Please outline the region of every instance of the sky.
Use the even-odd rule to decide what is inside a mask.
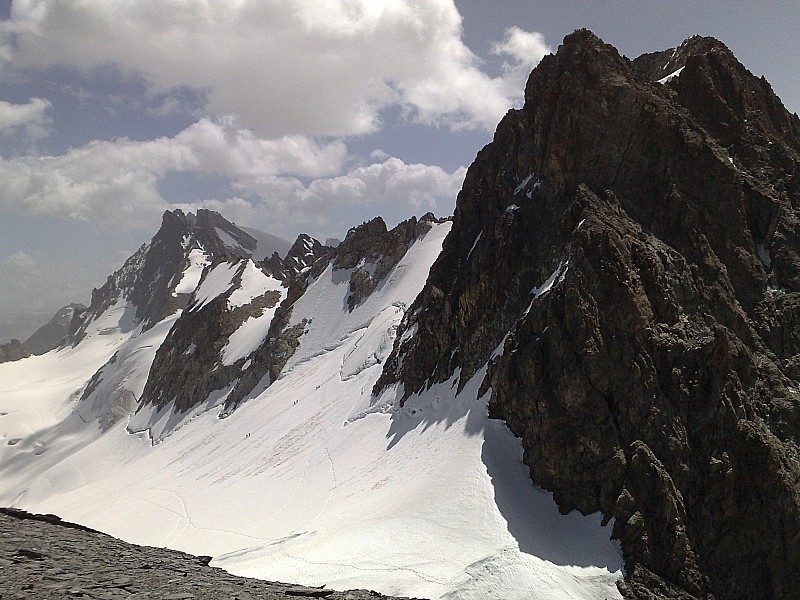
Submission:
[[[528,72],[570,32],[585,26],[629,57],[673,47],[694,33],[722,39],[753,73],[766,76],[789,110],[800,113],[799,12],[795,1],[752,2],[477,0],[0,0],[0,342],[5,341],[2,323],[24,322],[23,315],[52,313],[71,301],[89,302],[90,291],[156,232],[164,209],[212,208],[235,222],[293,240],[298,233],[343,238],[348,228],[379,215],[391,226],[408,217],[431,211],[440,216],[451,215],[466,169],[508,108],[520,106]]]

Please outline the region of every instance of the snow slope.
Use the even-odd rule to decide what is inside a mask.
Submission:
[[[438,598],[616,598],[622,560],[598,516],[560,515],[549,494],[532,487],[519,442],[501,423],[487,419],[486,396],[476,397],[484,372],[477,373],[455,397],[455,380],[434,386],[397,408],[398,390],[389,389],[375,402],[370,393],[391,347],[398,321],[421,287],[450,225],[441,223],[416,242],[376,291],[350,313],[346,303],[350,271],[325,270],[294,306],[292,322],[308,321],[300,346],[277,381],[221,420],[215,409],[200,413],[154,447],[145,433],[127,435],[124,419],[103,432],[95,423],[84,424],[73,409],[92,368],[81,366],[81,358],[101,364],[127,341],[122,333],[105,338],[96,332],[89,345],[0,366],[0,433],[24,438],[14,446],[3,445],[0,466],[0,505],[13,504],[31,511],[52,512],[130,541],[215,556],[213,564],[242,575],[341,588],[371,588],[386,593]],[[37,439],[47,443],[47,452],[36,455],[31,447]],[[36,388],[35,396],[26,395],[25,389]]]

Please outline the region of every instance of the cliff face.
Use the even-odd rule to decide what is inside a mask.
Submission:
[[[203,266],[212,260],[223,257],[234,258],[250,257],[256,250],[257,241],[217,213],[201,209],[196,213],[184,214],[181,210],[165,211],[160,229],[149,243],[144,245],[126,261],[122,267],[110,276],[102,287],[93,290],[91,303],[88,309],[76,315],[71,326],[70,339],[75,344],[85,335],[86,326],[117,302],[130,303],[126,320],[130,329],[141,323],[144,331],[186,305],[194,288],[183,280],[183,274],[190,270],[190,278],[199,278]]]
[[[470,168],[457,203],[453,226],[422,293],[407,313],[377,389],[401,382],[406,397],[459,371],[462,384],[488,361],[483,390],[491,389],[490,414],[505,421],[521,439],[533,481],[551,491],[562,510],[598,511],[615,520],[613,535],[621,541],[627,568],[622,590],[630,597],[786,598],[796,595],[794,579],[800,570],[800,338],[797,327],[800,316],[800,118],[787,112],[766,81],[749,73],[721,42],[693,37],[677,49],[628,61],[585,29],[568,36],[556,54],[545,57],[528,79],[523,109],[510,111]]]

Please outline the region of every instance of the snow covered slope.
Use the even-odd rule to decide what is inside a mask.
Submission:
[[[173,421],[155,446],[148,428],[130,428],[128,419],[98,419],[99,415],[124,413],[132,396],[112,390],[129,390],[135,399],[141,394],[153,356],[181,314],[175,312],[146,331],[125,321],[126,308],[113,305],[91,326],[80,345],[0,366],[0,503],[37,512],[51,512],[133,542],[214,555],[214,564],[237,574],[340,588],[366,587],[386,593],[438,598],[619,598],[614,582],[620,575],[621,557],[596,516],[560,515],[549,494],[532,487],[519,443],[502,423],[488,419],[486,405],[491,389],[479,397],[480,371],[456,394],[455,378],[409,398],[401,409],[397,401],[403,390],[389,388],[377,399],[370,394],[394,341],[397,324],[422,287],[451,224],[441,222],[417,239],[371,292],[350,308],[354,267],[337,269],[332,263],[314,276],[293,305],[288,323],[302,328],[299,344],[276,380],[262,382],[230,412],[211,407],[219,402],[202,403],[185,413],[164,413]],[[237,307],[272,285],[248,260],[239,278],[247,283],[231,290],[228,266],[207,268],[193,301]],[[222,353],[226,361],[246,359],[232,335]],[[106,364],[91,394],[84,392],[94,371]],[[222,285],[204,284],[218,268]],[[116,398],[110,407],[99,399]],[[246,348],[254,347],[248,330]]]

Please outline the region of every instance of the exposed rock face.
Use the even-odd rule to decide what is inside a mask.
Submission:
[[[350,230],[345,239],[336,249],[336,255],[333,262],[334,269],[352,269],[350,280],[350,295],[347,302],[350,312],[374,291],[379,283],[397,264],[403,257],[414,240],[428,231],[436,221],[433,213],[427,213],[418,221],[415,217],[404,221],[389,232],[382,218],[378,217]]]
[[[273,289],[259,290],[255,297],[247,298],[241,303],[232,302],[233,295],[241,288],[244,275],[248,269],[257,269],[249,259],[229,263],[223,260],[206,269],[207,280],[219,268],[234,270],[230,286],[205,301],[196,297],[178,319],[157,353],[141,398],[142,403],[163,407],[173,401],[175,410],[181,412],[207,400],[212,392],[223,389],[239,380],[243,370],[252,363],[247,355],[226,361],[225,350],[231,342],[231,337],[247,320],[260,318],[266,310],[275,308],[286,294]],[[264,276],[272,276],[268,271]]]
[[[182,412],[210,400],[224,402],[227,407],[234,407],[266,376],[269,383],[275,379],[290,355],[289,346],[295,347],[302,328],[287,328],[291,305],[305,290],[309,270],[313,264],[331,251],[309,235],[300,235],[292,246],[284,260],[276,254],[256,266],[248,260],[230,257],[210,265],[205,271],[198,290],[158,351],[142,396],[142,405],[151,405],[162,408],[173,402],[172,410]],[[262,321],[263,338],[269,340],[264,348],[256,348],[233,360],[226,348],[235,343],[233,337],[250,319]],[[243,280],[246,269],[259,269],[263,278],[271,278],[277,285],[239,303],[232,303],[233,296],[249,286]],[[229,283],[206,299],[197,297],[217,271],[226,269],[236,270]]]
[[[0,345],[0,363],[14,361],[31,356],[31,351],[17,339],[12,339],[9,343]]]
[[[208,262],[223,257],[241,258],[251,256],[257,245],[256,240],[213,211],[199,209],[196,216],[192,213],[184,214],[181,210],[165,211],[160,228],[149,244],[145,244],[125,262],[122,268],[110,276],[101,288],[93,290],[90,307],[72,324],[70,338],[75,344],[85,335],[85,327],[116,302],[127,301],[132,305],[132,313],[127,318],[130,329],[142,322],[145,330],[187,304],[191,290],[183,291],[179,288],[182,276],[191,263],[192,250],[200,251]]]
[[[25,347],[29,349],[32,354],[39,355],[43,354],[57,347],[64,341],[70,330],[70,326],[75,315],[84,312],[87,307],[81,304],[76,303],[63,307],[53,316],[49,322],[36,330],[24,343]]]
[[[288,285],[286,296],[275,313],[264,341],[252,356],[248,368],[241,373],[235,386],[226,398],[226,410],[231,410],[259,384],[268,385],[275,381],[299,345],[307,325],[305,318],[292,325],[292,310],[295,303],[305,292],[309,284],[330,265],[335,270],[350,270],[350,294],[347,300],[350,311],[372,293],[397,264],[415,240],[428,231],[436,220],[429,212],[418,220],[413,217],[388,231],[383,220],[378,218],[351,229],[345,240],[334,249],[323,245],[308,236],[300,235],[283,262],[274,257],[265,262],[264,268],[272,268]]]
[[[460,385],[489,361],[483,390],[491,388],[490,415],[504,419],[522,440],[533,481],[551,490],[562,511],[601,512],[611,519],[626,560],[626,580],[620,587],[628,597],[796,598],[796,575],[800,570],[800,335],[797,328],[800,315],[800,118],[787,112],[768,84],[745,69],[720,41],[693,37],[676,50],[644,56],[632,63],[584,29],[567,37],[556,55],[545,57],[528,79],[523,109],[510,111],[469,170],[457,203],[453,227],[422,293],[407,313],[376,391],[393,382],[403,383],[406,397],[461,370]]]

